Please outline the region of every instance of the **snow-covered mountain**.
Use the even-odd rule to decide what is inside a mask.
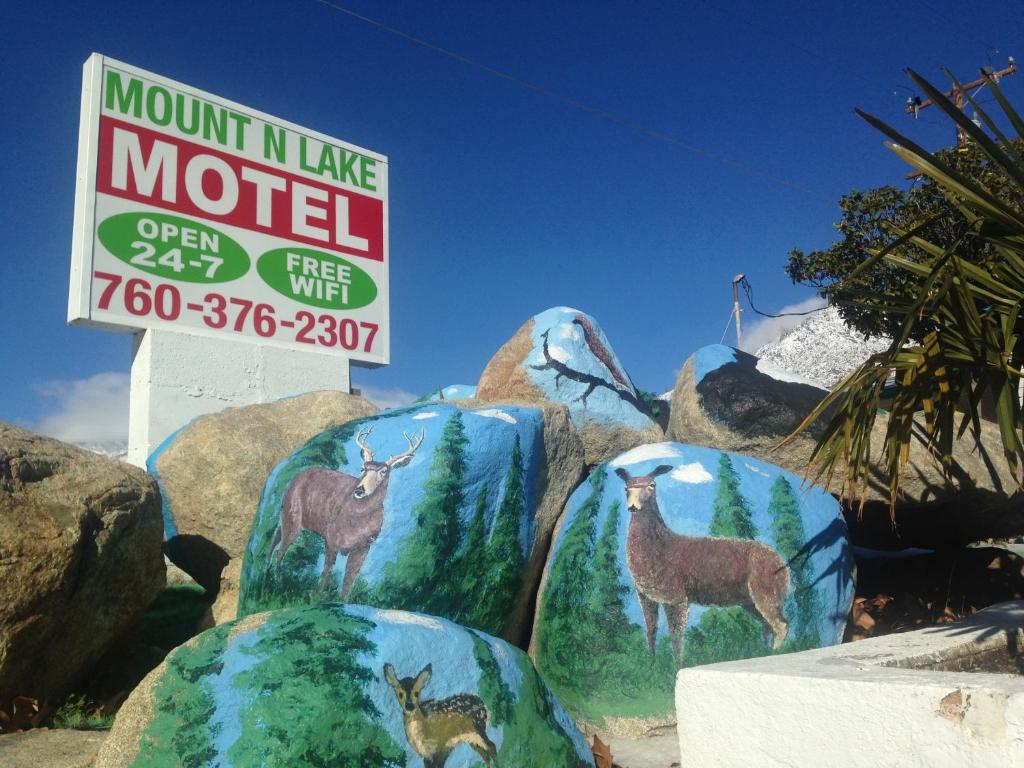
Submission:
[[[77,442],[73,444],[81,448],[121,461],[126,461],[128,445],[127,447],[127,441],[122,442],[118,441],[116,442],[90,443],[88,442]]]
[[[811,315],[802,323],[784,334],[777,340],[763,346],[753,354],[773,367],[796,375],[830,390],[851,371],[869,356],[888,348],[892,340],[885,337],[866,337],[843,322],[834,306]]]

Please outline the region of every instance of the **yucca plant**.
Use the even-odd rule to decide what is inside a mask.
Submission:
[[[827,424],[810,458],[808,477],[828,483],[840,472],[845,497],[863,502],[873,455],[872,432],[876,419],[887,418],[881,463],[888,482],[893,516],[912,442],[921,440],[950,477],[954,441],[965,438],[980,441],[979,405],[987,393],[993,398],[1003,451],[1019,486],[1024,460],[1019,392],[1024,348],[1021,302],[1024,297],[1024,212],[1006,196],[992,193],[992,186],[1011,191],[1016,201],[1024,191],[1024,123],[993,81],[987,83],[1015,136],[1009,138],[967,92],[963,93],[987,130],[976,125],[940,91],[910,69],[910,78],[950,119],[963,128],[989,160],[986,174],[1004,177],[1001,185],[986,184],[985,176],[969,179],[877,118],[857,110],[858,114],[892,140],[886,145],[903,160],[936,182],[962,215],[959,237],[942,249],[920,235],[934,220],[923,220],[893,235],[897,238],[883,250],[869,254],[851,278],[883,261],[922,278],[922,289],[913,300],[888,302],[884,296],[862,296],[853,300],[860,306],[892,313],[902,319],[902,328],[887,351],[872,356],[838,385],[786,441],[820,418]],[[980,248],[988,255],[981,265],[964,257]],[[885,386],[894,372],[895,390]],[[950,75],[956,89],[961,85]]]

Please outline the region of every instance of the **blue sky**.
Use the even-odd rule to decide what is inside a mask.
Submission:
[[[65,325],[82,61],[94,50],[390,156],[392,366],[378,370],[353,369],[354,382],[386,401],[453,383],[474,383],[490,356],[529,316],[557,304],[578,307],[597,318],[637,385],[665,391],[688,354],[719,339],[729,311],[731,276],[746,272],[760,308],[771,311],[809,299],[812,291],[791,285],[783,272],[787,251],[831,243],[838,196],[851,189],[901,182],[905,170],[851,110],[856,105],[896,124],[931,149],[952,143],[952,131],[933,113],[915,122],[901,111],[909,92],[904,66],[938,78],[944,65],[969,80],[980,65],[1022,54],[1022,18],[1010,4],[886,3],[375,2],[344,0],[338,4],[487,66],[616,116],[617,122],[436,52],[311,0],[272,3],[4,3],[0,14],[3,103],[0,144],[8,154],[0,167],[4,340],[0,350],[0,419],[84,439],[120,430],[131,337]],[[1008,94],[1020,105],[1024,74],[1005,81]]]

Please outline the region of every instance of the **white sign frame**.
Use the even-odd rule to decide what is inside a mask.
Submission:
[[[143,329],[173,330],[197,335],[340,356],[360,365],[372,368],[390,363],[389,214],[388,158],[383,155],[102,55],[94,52],[84,64],[68,310],[68,323],[123,332],[137,332]],[[341,181],[327,179],[289,166],[277,170],[291,180],[305,176],[312,183],[335,188],[348,199],[358,196],[379,202],[382,206],[381,261],[370,264],[367,258],[329,246],[321,246],[322,253],[354,264],[358,271],[370,270],[377,289],[376,296],[370,303],[377,328],[373,333],[363,332],[366,349],[361,341],[351,349],[352,335],[343,347],[344,330],[375,324],[347,319],[354,314],[343,309],[313,305],[297,310],[315,316],[315,321],[323,321],[326,314],[335,318],[333,332],[340,341],[335,345],[328,345],[322,334],[332,335],[315,322],[299,344],[292,332],[294,314],[275,315],[274,336],[256,335],[251,315],[242,331],[233,330],[233,321],[218,330],[196,320],[200,316],[194,303],[189,303],[189,323],[163,319],[151,314],[140,317],[121,312],[98,309],[95,305],[96,284],[93,277],[98,256],[111,264],[113,256],[98,242],[97,201],[97,188],[100,141],[100,118],[103,111],[104,75],[110,68],[126,75],[249,118],[253,125],[271,126],[288,132],[279,135],[292,142],[292,136],[341,150],[342,162],[348,152],[374,161],[376,188],[372,191],[346,182],[344,172]],[[228,232],[229,240],[241,232],[253,242],[265,242],[278,248],[310,248],[310,240],[289,241],[279,234],[256,232],[195,213],[183,214],[172,208],[135,202],[124,205],[134,205],[144,212],[148,206],[157,214],[194,217],[199,224]],[[183,139],[172,119],[167,134],[170,140],[191,143],[227,155],[232,153],[230,149],[199,137]],[[262,286],[279,306],[301,306],[301,302],[286,296],[264,280]],[[260,246],[259,252],[248,252],[249,266],[244,276],[250,283],[256,282],[257,262],[267,246]],[[158,284],[161,278],[141,271],[118,256],[125,272]],[[140,121],[130,114],[116,118],[137,125],[140,130],[157,131],[143,116]],[[188,291],[192,285],[175,282],[175,287]],[[206,284],[219,288],[230,285],[229,281]],[[238,154],[239,162],[256,162],[244,155]],[[304,226],[308,221],[304,212],[301,219]],[[292,202],[292,217],[297,216]],[[245,298],[259,300],[259,296]]]

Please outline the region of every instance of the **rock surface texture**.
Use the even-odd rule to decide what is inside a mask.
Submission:
[[[581,434],[589,465],[605,460],[633,446],[663,439],[664,435],[622,366],[596,320],[589,315],[568,307],[555,307],[530,318],[494,355],[481,375],[476,395],[481,400],[538,403],[547,401],[565,404]]]
[[[125,629],[131,626],[164,587],[159,497],[155,483],[145,472],[125,464],[7,424],[0,424],[0,705],[16,696],[55,700],[67,692]]]
[[[669,439],[755,455],[800,475],[804,473],[821,427],[813,427],[776,451],[771,449],[794,430],[827,393],[823,390],[776,371],[750,355],[720,344],[700,349],[686,361],[674,388],[669,433]],[[982,420],[982,451],[975,450],[970,436],[955,443],[953,472],[956,489],[947,486],[938,466],[921,443],[912,443],[909,464],[902,483],[903,498],[900,508],[948,502],[964,508],[981,509],[1003,504],[1015,487],[1004,459],[997,426]],[[887,518],[890,498],[888,486],[878,465],[870,474],[866,497],[870,516],[882,510]],[[877,419],[872,436],[873,454],[880,455],[884,440],[885,418]],[[835,476],[829,489],[835,494],[841,491],[840,480]]]
[[[526,654],[496,638],[426,615],[339,604],[324,604],[257,614],[204,632],[173,652],[129,697],[97,759],[96,768],[204,765],[244,768],[259,765],[299,768],[332,765],[366,768],[424,765],[453,768],[486,765],[507,768],[580,768],[594,764],[581,733],[542,681]]]
[[[240,577],[239,616],[288,605],[336,600],[435,614],[522,643],[529,622],[530,607],[558,514],[583,473],[583,448],[564,407],[483,404],[468,399],[457,404],[431,403],[388,411],[326,431],[309,442],[274,470],[264,491]]]
[[[91,768],[101,746],[107,735],[107,731],[81,731],[66,729],[52,730],[43,728],[0,736],[0,764],[6,768]]]
[[[229,561],[243,554],[265,481],[274,467],[308,439],[330,427],[377,412],[368,400],[340,392],[322,391],[271,403],[233,408],[198,418],[168,438],[147,461],[151,473],[157,478],[163,498],[164,527],[169,557],[207,590],[217,591],[221,572]]]
[[[619,736],[638,736],[674,721],[673,684],[679,668],[720,661],[815,648],[840,642],[853,597],[852,558],[844,521],[835,498],[817,487],[802,489],[798,477],[756,458],[675,443],[639,446],[598,467],[569,500],[544,572],[531,647],[539,671],[571,713],[603,732]]]

